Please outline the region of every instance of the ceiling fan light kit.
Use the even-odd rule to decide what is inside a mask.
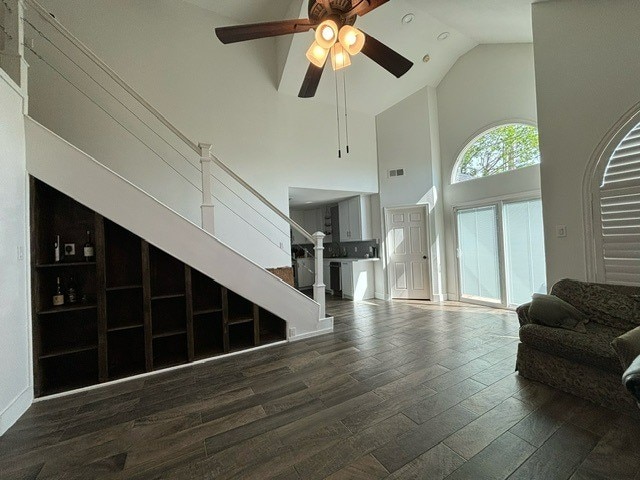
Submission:
[[[315,29],[315,41],[305,54],[310,62],[298,97],[307,98],[315,96],[328,57],[330,52],[332,66],[336,71],[351,65],[351,57],[361,52],[390,73],[399,78],[413,66],[412,62],[371,36],[353,26],[357,19],[388,2],[390,0],[308,0],[308,19],[299,19],[215,28],[216,34],[222,43],[226,44],[250,40],[305,32]]]

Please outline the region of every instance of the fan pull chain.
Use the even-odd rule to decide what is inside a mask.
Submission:
[[[334,70],[335,83],[336,103],[336,110],[337,126],[338,148],[338,158],[341,158],[341,144],[340,121],[339,103],[338,86],[338,82],[337,71]]]
[[[346,72],[343,71],[343,87],[344,99],[345,121],[345,125],[346,147],[346,153],[349,154],[349,141],[348,118],[347,98],[346,77]]]

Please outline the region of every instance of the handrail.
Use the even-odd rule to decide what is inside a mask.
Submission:
[[[225,172],[250,192],[256,197],[277,215],[289,224],[289,225],[300,233],[312,243],[315,244],[316,242],[313,236],[296,222],[286,215],[255,189],[215,156],[211,153],[211,157],[216,164]]]
[[[40,15],[43,19],[57,30],[96,64],[110,77],[154,116],[183,142],[195,152],[199,154],[200,150],[195,142],[193,142],[184,134],[172,124],[157,110],[130,86],[112,69],[100,59],[97,55],[55,18],[51,16],[47,10],[35,0],[23,0],[28,4],[34,8]]]
[[[165,116],[156,109],[128,84],[118,74],[99,58],[96,54],[54,17],[39,3],[35,0],[24,0],[25,3],[30,5],[42,18],[59,32],[74,45],[103,71],[157,119],[161,123],[197,154],[201,155],[201,150],[198,144],[192,141],[169,121]],[[313,236],[297,223],[286,215],[214,155],[210,155],[215,163],[224,171],[252,194],[279,217],[286,222],[312,243],[316,242]]]

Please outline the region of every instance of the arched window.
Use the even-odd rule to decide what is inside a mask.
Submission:
[[[491,128],[476,137],[464,148],[457,161],[452,176],[452,183],[456,183],[506,172],[540,163],[539,141],[537,128],[530,125],[512,123]]]
[[[597,236],[600,280],[609,283],[640,286],[640,122],[628,132],[609,157],[598,192],[600,210],[598,213],[600,217],[596,222],[601,234]]]

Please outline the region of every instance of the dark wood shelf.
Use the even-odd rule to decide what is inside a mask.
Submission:
[[[187,329],[180,329],[182,330],[177,330],[153,334],[153,339],[163,338],[175,336],[184,335],[187,333]]]
[[[152,295],[151,300],[163,300],[174,299],[183,298],[187,295],[184,293],[176,293],[178,294],[173,294],[161,295],[153,296]]]
[[[139,285],[128,285],[111,287],[107,287],[106,290],[108,292],[124,291],[129,290],[142,289],[142,284],[137,284]]]
[[[89,345],[87,346],[82,346],[70,348],[62,349],[58,351],[53,352],[40,355],[39,359],[47,359],[52,358],[74,354],[88,351],[97,350],[98,346],[96,345]]]
[[[96,266],[96,261],[90,262],[65,262],[40,264],[36,265],[36,268],[43,269],[50,268],[69,267],[92,266]]]
[[[36,312],[40,315],[48,315],[79,311],[97,309],[97,304],[74,304],[72,305],[66,305],[43,310]]]
[[[223,311],[224,310],[220,307],[221,308],[211,308],[207,309],[195,310],[193,313],[194,316],[204,315],[214,313],[218,313]]]
[[[133,325],[128,325],[110,328],[107,329],[107,332],[117,332],[136,329],[140,328],[144,328],[144,324],[137,324]]]
[[[246,317],[229,318],[228,325],[238,325],[248,323],[250,323],[254,321],[253,317],[246,316]]]

